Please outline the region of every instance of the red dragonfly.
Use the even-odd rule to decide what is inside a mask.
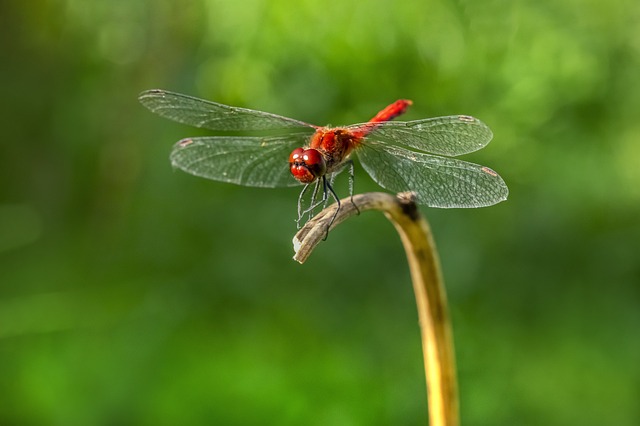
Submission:
[[[478,119],[464,115],[430,118],[404,122],[390,121],[403,113],[413,103],[408,100],[398,100],[382,110],[367,123],[338,127],[323,127],[265,112],[229,106],[163,90],[144,91],[139,98],[141,103],[155,113],[178,122],[211,130],[240,132],[253,131],[270,132],[265,136],[212,136],[183,139],[175,145],[171,154],[172,165],[196,176],[252,187],[284,187],[305,184],[298,201],[298,224],[305,214],[311,215],[317,206],[328,201],[329,193],[341,205],[332,187],[334,176],[349,168],[351,194],[353,186],[353,163],[350,157],[355,151],[362,166],[379,185],[393,192],[413,191],[418,203],[440,208],[489,206],[505,200],[509,190],[500,176],[490,168],[449,157],[473,152],[487,145],[493,136],[491,130]],[[304,194],[315,183],[309,208],[302,210]],[[321,187],[323,196],[318,203],[315,199]]]

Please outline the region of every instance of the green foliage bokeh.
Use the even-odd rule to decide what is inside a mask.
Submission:
[[[273,112],[317,124],[362,122],[393,100],[407,97],[415,102],[406,119],[466,113],[487,122],[496,136],[487,148],[464,158],[496,169],[511,187],[508,202],[480,210],[423,210],[432,225],[440,252],[452,312],[460,381],[462,422],[471,425],[637,425],[640,421],[640,338],[640,119],[640,3],[633,0],[412,1],[277,0],[123,1],[42,0],[1,3],[0,215],[0,425],[420,425],[428,422],[417,317],[406,265],[397,236],[382,215],[367,213],[338,228],[303,267],[291,261],[298,189],[260,190],[207,181],[172,171],[167,158],[172,144],[182,137],[206,134],[152,115],[136,102],[139,91],[159,87],[229,104]],[[357,170],[356,191],[379,190],[362,170]]]

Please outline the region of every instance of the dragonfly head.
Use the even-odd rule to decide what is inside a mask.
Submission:
[[[289,159],[290,171],[295,178],[302,183],[306,184],[314,182],[318,178],[322,176],[326,173],[327,168],[325,160],[321,153],[315,149],[310,149],[296,148],[290,155]]]

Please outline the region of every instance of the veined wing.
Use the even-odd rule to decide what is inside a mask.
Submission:
[[[200,137],[181,140],[174,147],[170,157],[173,166],[179,168],[188,173],[209,179],[246,186],[267,188],[295,186],[300,184],[290,173],[287,161],[288,156],[294,148],[304,145],[309,136],[305,134],[290,134],[283,136],[257,137],[214,136],[210,137]]]
[[[391,121],[379,123],[367,123],[346,127],[350,129],[355,129],[365,132],[367,139],[374,139],[390,145],[412,148],[419,151],[448,156],[456,156],[476,151],[487,145],[493,137],[491,130],[482,122],[474,117],[462,115],[455,115],[404,122],[398,121]]]
[[[265,112],[229,106],[177,93],[155,89],[141,93],[138,100],[151,111],[169,119],[185,124],[217,131],[244,131],[267,130],[291,130],[314,129],[315,127],[301,121]]]
[[[459,207],[464,208],[489,206],[505,200],[508,194],[508,189],[505,183],[497,173],[487,167],[455,159],[410,151],[403,148],[370,140],[356,151],[362,165],[375,181],[383,187],[394,192],[413,191],[417,196],[417,202],[433,207],[448,208]]]

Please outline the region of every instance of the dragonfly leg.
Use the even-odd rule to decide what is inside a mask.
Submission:
[[[316,201],[317,197],[320,187],[320,180],[318,180],[314,189],[311,200],[310,205],[306,211],[304,212],[309,214],[308,215],[308,219],[306,220],[311,220],[314,214],[313,213],[316,208],[324,202],[325,196],[323,192],[323,197],[320,201]]]
[[[360,214],[360,210],[353,200],[354,189],[355,175],[354,164],[353,160],[348,160],[343,163],[339,168],[332,173],[329,182],[328,182],[330,187],[333,188],[334,181],[337,176],[346,169],[348,169],[348,180],[350,200],[357,212],[357,214]],[[326,201],[324,206],[326,209]],[[328,202],[328,196],[327,199]]]
[[[304,196],[311,184],[306,185],[301,192],[298,198],[298,218],[296,222],[299,230],[300,226],[300,223],[303,217],[308,214],[308,221],[313,217],[314,210],[319,206],[323,204],[326,208],[330,196],[337,202],[337,208],[330,221],[327,227],[324,239],[325,241],[328,237],[329,229],[333,223],[338,213],[341,206],[340,200],[334,190],[332,184],[335,177],[335,173],[329,180],[323,175],[321,180],[316,180],[316,184],[312,192],[309,206],[303,210],[302,205],[304,202]],[[322,185],[322,198],[317,200],[320,185]],[[351,174],[353,171],[353,165],[351,165]]]
[[[303,216],[306,212],[302,212],[302,205],[304,201],[303,198],[305,194],[309,188],[311,184],[306,184],[300,193],[300,194],[298,198],[298,203],[297,207],[298,217],[296,221],[297,225],[297,229],[300,229],[300,222]]]
[[[337,204],[336,210],[331,219],[331,220],[327,226],[325,236],[323,239],[324,242],[328,238],[329,230],[335,219],[341,207],[341,203],[330,182],[323,176],[323,186],[324,198],[328,198],[329,192],[335,200]]]
[[[332,188],[336,177],[339,172],[337,172],[332,174],[328,182],[327,183],[328,186]],[[326,208],[328,203],[329,199],[327,192],[327,190],[325,187],[324,192],[324,198],[323,196],[324,201],[323,208]]]
[[[309,206],[303,210],[301,205],[304,203],[303,196],[311,184],[307,184],[299,196],[298,214],[297,225],[299,230],[300,226],[300,222],[305,215],[309,214],[308,221],[313,215],[313,210],[324,202],[324,197],[321,201],[316,202],[317,195],[319,191],[320,185],[320,180],[317,180],[311,195]]]
[[[355,175],[354,170],[354,165],[353,160],[350,160],[346,163],[348,163],[349,173],[349,188],[350,200],[352,204],[355,208],[357,212],[358,216],[360,213],[360,211],[358,207],[353,200],[354,188]]]

